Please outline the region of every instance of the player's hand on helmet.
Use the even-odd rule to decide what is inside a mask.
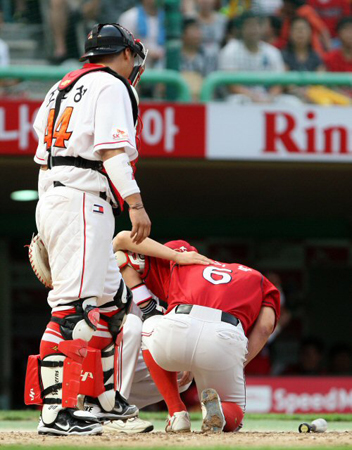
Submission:
[[[205,256],[198,253],[194,251],[189,251],[191,252],[185,252],[177,253],[177,255],[175,259],[175,262],[180,265],[191,265],[193,264],[208,265],[213,263],[213,260],[211,260]]]
[[[192,382],[193,378],[193,374],[192,373],[188,371],[184,371],[181,378],[178,383],[180,388],[181,387],[184,386]]]
[[[132,230],[130,236],[134,244],[139,244],[145,240],[150,234],[151,228],[151,222],[144,208],[140,209],[129,209],[129,213],[132,226]]]

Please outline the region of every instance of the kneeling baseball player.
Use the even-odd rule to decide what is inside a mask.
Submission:
[[[166,432],[188,432],[191,428],[189,415],[179,395],[177,372],[188,371],[193,373],[201,401],[203,416],[202,431],[236,431],[240,428],[245,410],[245,391],[244,368],[261,350],[275,328],[280,312],[280,292],[258,271],[237,263],[228,264],[204,259],[192,265],[185,265],[198,251],[185,241],[174,241],[162,245],[148,238],[140,244],[133,243],[128,232],[121,232],[114,238],[114,251],[126,284],[132,289],[135,301],[143,312],[144,322],[142,336],[143,356],[150,373],[168,408],[169,418],[166,428]],[[151,292],[158,298],[169,303],[165,316]]]

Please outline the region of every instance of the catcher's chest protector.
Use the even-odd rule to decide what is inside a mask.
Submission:
[[[55,129],[57,119],[59,114],[61,102],[65,96],[84,75],[94,72],[106,72],[118,79],[124,84],[128,92],[131,103],[133,116],[133,121],[136,128],[138,121],[138,105],[136,97],[128,81],[108,67],[96,64],[88,64],[81,69],[68,73],[61,81],[58,87],[59,92],[56,98],[53,121],[53,129]],[[111,191],[115,198],[116,203],[119,207],[116,212],[117,216],[123,209],[124,201],[121,196],[112,183],[104,168],[97,162],[97,167],[88,167],[98,171],[107,178]],[[52,166],[51,145],[47,150],[49,155],[48,164],[49,170]],[[75,165],[71,158],[66,158],[65,165]],[[132,165],[133,171],[135,171],[135,165]]]
[[[74,85],[78,82],[80,78],[89,73],[94,72],[101,71],[106,72],[118,79],[124,84],[128,92],[131,102],[133,114],[133,120],[136,125],[138,118],[138,106],[136,98],[133,92],[129,82],[124,78],[108,67],[97,64],[90,64],[85,67],[81,69],[68,73],[61,81],[58,88],[60,92],[67,92],[72,89]],[[58,115],[55,114],[54,123]]]

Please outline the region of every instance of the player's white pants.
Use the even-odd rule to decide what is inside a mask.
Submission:
[[[75,189],[64,187],[53,187],[40,197],[36,211],[36,220],[38,230],[49,254],[49,260],[53,282],[53,287],[48,296],[48,303],[53,308],[59,304],[64,304],[81,298],[98,297],[98,307],[112,300],[120,284],[121,276],[113,254],[112,244],[115,222],[110,204],[103,200],[98,196]]]
[[[163,399],[150,375],[143,358],[141,350],[141,343],[142,321],[136,314],[129,314],[124,327],[122,344],[119,349],[118,372],[118,390],[128,400],[130,404],[134,404],[140,408],[159,402]],[[180,388],[180,392],[186,391],[190,384]]]
[[[221,311],[211,308],[194,305],[190,314],[175,314],[175,309],[164,316],[154,316],[144,322],[142,334],[142,341],[143,347],[149,350],[157,364],[167,371],[189,371],[193,373],[199,395],[206,388],[212,388],[217,391],[222,401],[236,403],[245,411],[245,383],[243,370],[247,349],[247,340],[241,324],[235,326],[221,321]]]

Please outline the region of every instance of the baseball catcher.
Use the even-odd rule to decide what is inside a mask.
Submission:
[[[149,234],[151,225],[134,175],[138,152],[136,142],[136,128],[138,121],[138,99],[134,89],[144,69],[147,52],[142,43],[120,24],[96,24],[86,39],[84,55],[79,59],[86,62],[81,69],[69,73],[49,90],[35,120],[34,127],[38,137],[38,146],[34,160],[39,166],[39,200],[36,210],[36,223],[40,235],[30,248],[30,258],[40,276],[50,288],[48,300],[52,315],[41,340],[40,354],[29,358],[26,383],[26,404],[43,404],[38,433],[43,434],[68,435],[98,434],[102,432],[101,421],[133,417],[138,413],[138,409],[129,405],[115,392],[115,347],[121,337],[120,333],[131,302],[131,293],[123,281],[115,260],[111,243],[115,227],[115,216],[128,204],[131,223],[131,238],[140,244]],[[92,412],[77,410],[77,399],[79,393],[85,394]],[[37,262],[40,255],[50,264],[50,277]],[[90,369],[83,372],[83,364]]]

